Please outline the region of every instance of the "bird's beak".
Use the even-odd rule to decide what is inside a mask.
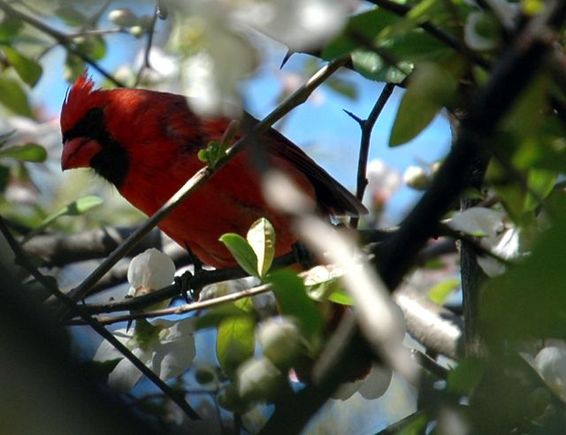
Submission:
[[[61,166],[62,170],[86,167],[90,167],[90,162],[92,158],[102,150],[101,145],[96,140],[84,137],[75,138],[64,141],[61,159]]]

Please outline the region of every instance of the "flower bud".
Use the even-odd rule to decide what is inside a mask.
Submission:
[[[142,292],[160,289],[172,283],[174,278],[175,270],[175,266],[170,257],[155,248],[151,248],[134,257],[131,261],[128,269],[127,278],[131,286],[129,295],[134,296]]]
[[[243,363],[237,370],[238,393],[240,397],[247,401],[266,401],[274,398],[282,385],[284,381],[284,374],[266,357],[260,358],[252,358]]]
[[[302,338],[298,327],[294,321],[287,317],[281,317],[277,318],[271,318],[260,323],[257,328],[257,335],[258,341],[262,347],[264,355],[276,366],[283,369],[291,367],[303,349]]]
[[[430,183],[430,177],[426,170],[419,166],[409,166],[405,171],[403,177],[405,184],[410,187],[416,190],[426,190]]]
[[[115,9],[110,11],[108,15],[109,20],[116,25],[120,27],[129,27],[137,25],[139,20],[137,16],[129,9],[125,8]]]

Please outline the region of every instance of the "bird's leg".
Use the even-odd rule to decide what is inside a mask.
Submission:
[[[193,265],[193,273],[185,272],[179,279],[179,283],[181,288],[181,292],[186,301],[189,302],[190,300],[197,301],[202,287],[194,287],[193,281],[192,277],[200,274],[203,270],[203,264],[199,258],[195,255],[188,245],[185,245],[185,249],[187,250],[190,260]]]
[[[175,283],[179,286],[181,294],[187,303],[191,303],[198,299],[198,294],[196,299],[192,287],[192,283],[194,275],[190,271],[186,270],[181,276],[175,276],[174,279]]]

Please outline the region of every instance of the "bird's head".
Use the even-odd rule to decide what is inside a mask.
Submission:
[[[87,167],[94,169],[97,173],[120,188],[128,174],[129,169],[140,168],[147,174],[166,170],[177,161],[180,153],[192,153],[203,144],[198,119],[189,109],[185,97],[168,93],[139,89],[113,89],[109,90],[95,89],[93,81],[84,73],[76,81],[69,91],[62,108],[60,121],[63,140],[61,163],[62,170]]]
[[[114,99],[109,91],[94,89],[94,83],[84,72],[76,81],[69,91],[62,107],[60,121],[63,143],[63,148],[61,158],[61,166],[63,170],[69,169],[90,167],[106,179],[118,186],[122,183],[128,168],[128,158],[126,150],[110,132],[109,127],[108,116],[112,109]]]

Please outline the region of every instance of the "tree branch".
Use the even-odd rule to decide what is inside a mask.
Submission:
[[[88,314],[84,310],[81,306],[77,305],[66,295],[58,288],[55,282],[42,274],[38,270],[30,261],[27,256],[6,225],[2,217],[0,215],[0,231],[7,241],[15,256],[17,262],[28,272],[69,310],[73,313],[77,315],[97,333],[106,340],[140,371],[144,375],[169,398],[180,407],[187,416],[192,419],[200,419],[199,415],[195,412],[182,396],[181,396],[161,379],[150,369],[142,362],[123,344],[110,332]]]
[[[381,93],[370,113],[367,119],[363,120],[348,112],[359,124],[361,131],[360,147],[357,172],[357,180],[356,197],[362,201],[367,183],[366,171],[372,131],[375,124],[384,107],[395,88],[395,84],[391,83],[386,83],[383,88]],[[350,221],[350,226],[356,228],[360,217],[352,217]]]

